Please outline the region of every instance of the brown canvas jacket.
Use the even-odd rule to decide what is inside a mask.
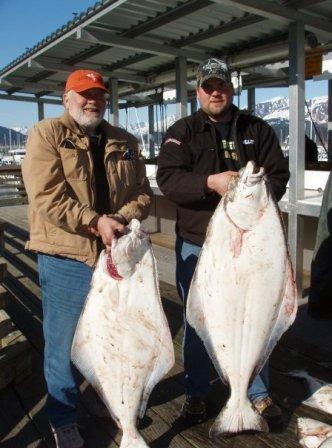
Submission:
[[[89,138],[66,111],[61,117],[43,120],[34,126],[28,136],[26,154],[22,166],[23,177],[29,201],[29,212],[30,238],[25,248],[35,251],[77,259],[93,266],[98,258],[97,238],[87,231],[89,224],[99,216],[94,210],[95,198],[94,176],[92,156],[89,149]],[[115,127],[103,120],[100,126],[106,138],[105,153],[105,166],[110,189],[110,205],[113,214],[119,213],[129,222],[133,217],[142,220],[148,216],[152,194],[146,174],[144,161],[139,157],[138,143],[135,137],[121,128]],[[123,157],[128,148],[133,155],[129,160]]]

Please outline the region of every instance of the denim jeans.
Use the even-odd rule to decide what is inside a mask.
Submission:
[[[207,395],[210,387],[210,373],[211,361],[202,341],[191,326],[187,322],[184,311],[184,330],[183,351],[184,368],[186,375],[186,394],[192,396]],[[177,236],[176,245],[176,281],[178,292],[184,304],[184,310],[185,308],[191,280],[194,273],[201,247],[183,240],[183,239]],[[268,364],[267,362],[260,374],[258,374],[248,389],[249,398],[254,401],[268,396]]]
[[[42,254],[38,254],[38,260],[39,276],[42,293],[43,319],[43,329],[45,342],[44,355],[44,372],[48,393],[46,405],[46,412],[51,424],[55,428],[76,422],[77,418],[76,406],[78,397],[77,373],[70,359],[72,341],[79,317],[89,290],[92,276],[92,268],[79,261]]]

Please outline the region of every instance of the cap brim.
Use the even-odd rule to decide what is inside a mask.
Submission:
[[[214,74],[210,74],[203,77],[198,80],[198,84],[201,86],[202,84],[208,80],[213,79],[219,79],[223,81],[223,82],[227,84],[231,83],[231,80],[229,80],[221,75]]]
[[[92,89],[98,89],[102,90],[107,93],[109,93],[108,89],[106,87],[99,84],[97,85],[92,85],[79,87],[73,88],[71,89],[74,90],[78,93],[79,93]]]

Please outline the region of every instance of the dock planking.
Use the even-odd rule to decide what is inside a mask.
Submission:
[[[331,339],[326,339],[327,329],[331,323],[327,321],[310,322],[309,328],[314,333],[309,341],[306,333],[306,345],[301,338],[301,331],[296,330],[284,337],[273,354],[270,363],[272,396],[284,411],[284,425],[282,431],[265,434],[242,434],[231,437],[224,437],[216,441],[209,439],[208,432],[212,423],[228,396],[228,390],[213,372],[212,390],[209,399],[209,420],[199,425],[192,426],[185,423],[179,416],[184,397],[184,376],[181,358],[182,320],[182,307],[174,287],[161,281],[160,287],[163,303],[170,325],[174,343],[176,358],[175,366],[165,379],[156,387],[151,396],[146,415],[140,425],[140,431],[151,448],[280,448],[299,448],[296,436],[296,420],[298,416],[306,416],[332,424],[332,417],[302,405],[301,401],[307,397],[303,382],[283,375],[287,371],[304,367],[312,374],[328,381],[332,381],[332,369],[321,364],[332,365],[332,346]],[[43,351],[41,298],[38,282],[37,262],[35,254],[26,252],[24,246],[29,233],[25,205],[1,207],[1,217],[5,224],[3,259],[7,265],[7,274],[3,282],[7,297],[7,312],[15,324],[29,341],[33,350],[33,373],[18,383],[13,383],[0,392],[0,439],[1,447],[53,447],[52,435],[42,408],[46,399],[46,390],[42,374]],[[99,447],[116,448],[120,445],[121,433],[110,419],[100,419],[90,414],[91,403],[96,397],[90,386],[82,379],[80,388],[82,397],[79,408],[79,421],[86,448]],[[305,302],[302,306],[301,324],[302,326]]]

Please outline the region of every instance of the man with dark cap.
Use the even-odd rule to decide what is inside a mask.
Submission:
[[[136,138],[124,130],[111,125],[102,118],[105,112],[108,92],[100,74],[92,70],[77,70],[68,77],[63,98],[65,111],[62,117],[40,121],[29,133],[26,155],[22,167],[24,181],[29,200],[30,239],[26,248],[38,252],[38,264],[43,306],[43,329],[45,341],[44,371],[48,392],[46,408],[56,442],[56,446],[62,448],[78,448],[83,446],[83,440],[78,431],[76,406],[78,391],[74,370],[70,359],[71,345],[76,326],[89,289],[94,265],[102,248],[111,245],[113,239],[124,233],[126,224],[133,218],[141,220],[147,217],[152,195],[146,175],[144,162],[140,157]]]
[[[271,185],[272,193],[276,200],[280,200],[285,192],[289,174],[287,162],[284,158],[274,131],[267,123],[245,111],[241,111],[233,104],[233,89],[230,70],[225,62],[216,58],[210,58],[199,65],[197,72],[197,95],[201,108],[195,114],[179,120],[168,129],[160,150],[158,163],[157,180],[160,189],[166,197],[177,205],[176,239],[176,281],[179,294],[185,306],[190,284],[204,239],[209,221],[222,195],[226,192],[231,179],[250,160],[255,161],[258,166],[263,167]],[[184,318],[185,329],[183,345],[184,365],[186,376],[186,399],[182,411],[184,417],[196,422],[204,420],[206,413],[206,399],[210,384],[210,360],[202,342],[194,330]],[[268,392],[267,365],[249,387],[248,395],[259,413],[271,423],[281,423],[281,409],[272,402]],[[256,174],[252,181],[259,181]]]

